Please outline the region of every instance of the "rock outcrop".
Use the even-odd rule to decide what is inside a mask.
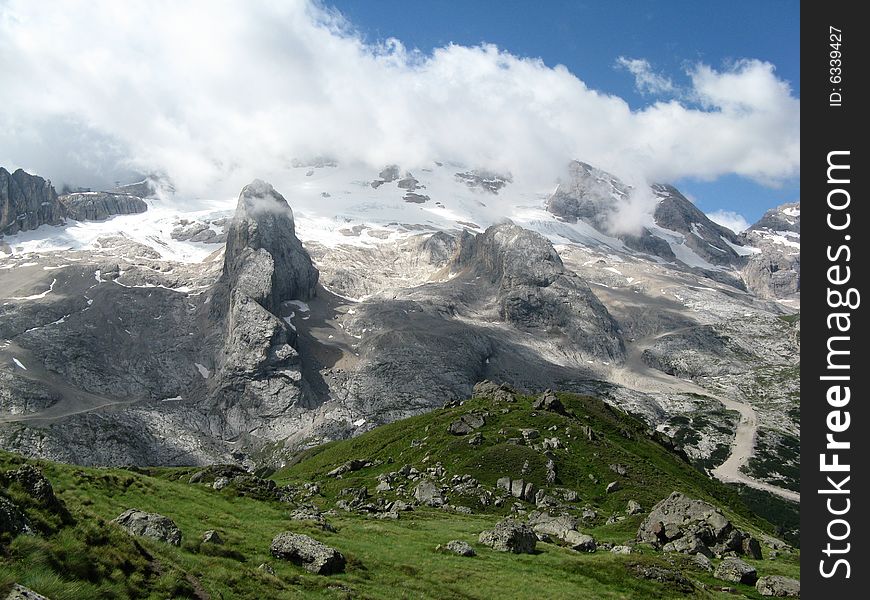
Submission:
[[[130,194],[107,192],[78,192],[59,196],[58,200],[63,206],[68,218],[79,221],[101,221],[115,215],[138,214],[146,211],[148,207],[147,203],[139,197]]]
[[[536,232],[508,223],[491,226],[482,234],[475,236],[464,234],[451,266],[451,270],[463,272],[467,279],[479,278],[495,286],[495,305],[499,316],[503,321],[523,330],[557,332],[565,336],[581,355],[591,358],[619,361],[623,358],[625,350],[616,322],[583,280],[565,268],[560,257],[548,240]]]
[[[492,529],[481,532],[479,539],[480,543],[491,547],[496,551],[516,553],[534,553],[536,546],[537,538],[533,530],[527,525],[508,518],[501,521]]]
[[[3,496],[0,496],[0,534],[4,533],[8,533],[13,536],[32,531],[30,522],[18,506]]]
[[[168,517],[155,513],[150,513],[134,509],[128,509],[112,521],[118,525],[131,535],[149,538],[176,546],[181,545],[182,533],[175,523]]]
[[[32,175],[20,169],[10,174],[6,169],[0,167],[0,235],[11,235],[22,231],[33,230],[44,224],[57,225],[62,224],[65,215],[63,206],[59,203],[57,194],[50,182],[38,176]]]
[[[343,572],[346,564],[346,559],[340,552],[306,535],[289,532],[284,532],[277,535],[273,540],[270,547],[270,552],[274,557],[291,562],[302,567],[308,571],[317,574],[326,575]]]
[[[799,299],[800,287],[800,203],[789,203],[767,211],[760,220],[741,235],[744,243],[757,249],[757,253],[751,255],[746,265],[742,270],[742,274],[748,288],[762,298],[779,299]]]
[[[757,542],[752,545],[750,535],[735,528],[729,520],[714,506],[706,502],[690,498],[678,492],[673,492],[669,497],[656,504],[638,529],[637,541],[649,543],[665,551],[680,552],[689,554],[722,555],[727,552],[739,554],[750,554],[754,558],[760,558],[760,547]]]
[[[282,302],[289,300],[309,300],[315,296],[319,274],[295,232],[295,222],[292,210],[283,196],[269,184],[260,180],[255,180],[242,189],[235,214],[228,228],[222,283],[231,289],[240,291],[272,313],[278,313]]]

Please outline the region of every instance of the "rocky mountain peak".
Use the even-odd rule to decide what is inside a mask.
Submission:
[[[562,261],[550,242],[539,233],[521,227],[509,222],[491,226],[482,234],[475,236],[468,234],[463,235],[459,243],[459,248],[453,262],[452,269],[470,268],[480,275],[487,275],[492,282],[506,280],[507,285],[522,285],[547,286],[565,271]]]
[[[787,203],[765,212],[761,219],[750,227],[747,231],[752,231],[767,230],[774,231],[800,233],[800,202],[794,203]]]
[[[319,274],[295,233],[295,223],[293,213],[285,198],[268,183],[260,180],[255,180],[242,189],[235,214],[228,228],[226,250],[222,282],[232,288],[239,286],[245,287],[248,295],[259,302],[268,310],[276,313],[282,302],[295,299],[306,300],[314,297]]]

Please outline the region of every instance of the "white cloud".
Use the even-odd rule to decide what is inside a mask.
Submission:
[[[644,59],[632,59],[621,56],[617,58],[616,65],[627,70],[634,76],[636,89],[641,93],[655,95],[669,94],[675,92],[676,88],[672,81],[665,76],[654,72],[649,62]]]
[[[445,46],[428,55],[409,50],[396,40],[375,46],[365,44],[336,13],[306,1],[209,2],[131,1],[51,1],[5,0],[0,7],[0,165],[25,167],[61,182],[90,185],[113,180],[130,171],[168,173],[182,195],[233,194],[253,177],[272,178],[298,156],[331,155],[340,161],[363,160],[375,167],[394,162],[410,166],[438,159],[509,171],[515,176],[552,181],[569,159],[579,158],[614,173],[630,183],[691,177],[711,179],[731,172],[771,184],[799,174],[799,101],[769,63],[742,60],[721,71],[699,64],[691,73],[693,105],[671,100],[633,111],[623,99],[591,89],[563,66],[548,67],[539,60],[514,56],[493,46]]]
[[[718,210],[714,212],[707,213],[707,217],[714,222],[727,228],[737,233],[744,231],[752,225],[748,222],[744,216],[734,211],[724,210]]]

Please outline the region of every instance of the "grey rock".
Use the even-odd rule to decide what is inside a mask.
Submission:
[[[729,557],[724,559],[714,571],[714,577],[734,583],[741,583],[749,585],[755,584],[758,579],[756,569],[738,558]]]
[[[633,547],[626,545],[616,545],[611,548],[610,551],[613,554],[617,554],[624,555],[633,553]]]
[[[214,490],[218,491],[225,488],[230,485],[230,479],[226,477],[218,477],[213,482],[212,486]]]
[[[533,530],[527,525],[511,519],[505,519],[497,523],[493,529],[480,532],[479,543],[489,546],[498,551],[517,553],[534,553],[537,539]]]
[[[85,192],[65,194],[58,197],[59,203],[63,205],[68,218],[78,221],[101,221],[115,215],[135,214],[145,212],[148,207],[147,203],[139,197],[128,194],[108,192]]]
[[[606,493],[613,493],[620,490],[621,489],[621,485],[618,481],[614,481],[609,483],[606,487]]]
[[[686,535],[664,544],[662,548],[663,552],[672,552],[683,553],[692,555],[701,554],[712,559],[713,553],[699,536],[695,535]]]
[[[456,173],[454,178],[464,183],[470,188],[488,192],[495,195],[508,184],[512,182],[512,176],[509,174],[501,174],[486,170],[472,170],[472,171]]]
[[[50,599],[27,588],[16,583],[12,587],[5,599],[6,600],[50,600]]]
[[[795,579],[777,575],[761,577],[756,584],[756,589],[762,596],[785,597],[800,598],[800,581]]]
[[[236,211],[228,229],[223,273],[221,281],[233,289],[240,288],[250,297],[274,314],[279,310],[282,302],[296,299],[305,301],[315,297],[319,274],[296,234],[293,213],[283,196],[269,184],[260,180],[255,180],[242,189]],[[267,265],[262,274],[250,271],[249,264],[253,260]],[[264,251],[270,260],[264,261],[263,255]]]
[[[35,501],[44,507],[56,513],[61,512],[66,514],[66,509],[55,494],[52,485],[39,468],[29,464],[24,464],[18,468],[0,474],[0,481],[6,486],[16,483]]]
[[[58,201],[57,194],[49,181],[19,169],[10,174],[6,169],[0,167],[0,235],[11,235],[22,231],[33,230],[44,224],[57,225],[62,224],[65,213],[63,207]]]
[[[532,407],[535,410],[545,410],[561,414],[566,414],[565,408],[553,391],[547,390],[535,400]]]
[[[574,530],[566,531],[566,535],[562,539],[569,547],[578,552],[595,552],[597,547],[596,541],[593,536]]]
[[[439,487],[431,481],[427,480],[422,480],[414,489],[413,495],[415,499],[422,504],[435,507],[440,507],[446,503]]]
[[[135,509],[128,509],[112,521],[120,526],[128,533],[135,536],[145,537],[177,546],[181,544],[182,533],[175,523],[169,518],[156,513],[149,513]]]
[[[504,383],[498,384],[489,380],[484,380],[474,384],[472,393],[473,397],[491,400],[495,402],[515,402],[517,392],[509,385]]]
[[[222,538],[217,531],[213,530],[209,530],[203,533],[202,543],[206,543],[220,545],[225,544]]]
[[[262,563],[256,568],[259,570],[274,576],[275,572],[272,566],[268,563]]]
[[[464,541],[458,540],[451,540],[444,545],[443,547],[439,545],[435,550],[445,550],[464,557],[472,557],[476,555],[475,551],[471,545]]]
[[[399,167],[396,165],[388,165],[383,169],[379,172],[379,176],[383,181],[388,183],[395,181],[399,178]]]
[[[712,573],[714,569],[713,565],[710,559],[704,554],[700,553],[694,555],[692,559],[692,563],[699,568],[705,571]]]
[[[714,506],[706,502],[690,498],[678,492],[674,492],[668,497],[655,505],[639,527],[637,535],[637,541],[650,543],[658,547],[665,546],[671,542],[681,541],[669,547],[675,551],[701,551],[699,546],[705,546],[717,554],[727,551],[742,552],[742,542],[748,535],[734,528],[731,522]]]
[[[277,535],[273,540],[270,547],[270,552],[274,557],[291,562],[302,567],[308,571],[316,574],[327,575],[343,572],[346,564],[346,559],[340,552],[306,535],[289,532],[284,532]]]
[[[29,533],[32,531],[30,522],[18,506],[3,496],[0,496],[0,533],[8,533],[14,536],[23,533]]]

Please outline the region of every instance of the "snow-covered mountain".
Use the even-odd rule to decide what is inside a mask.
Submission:
[[[245,187],[238,200],[181,200],[159,181],[114,193],[145,196],[146,211],[95,221],[74,221],[64,212],[65,226],[44,225],[1,238],[0,277],[5,296],[0,311],[0,445],[27,454],[95,464],[176,464],[247,460],[279,441],[287,450],[342,437],[467,396],[474,383],[488,377],[534,391],[548,387],[594,393],[645,418],[650,425],[672,436],[701,464],[712,468],[723,460],[733,439],[762,439],[770,448],[790,444],[799,431],[799,415],[793,414],[800,346],[795,323],[796,292],[784,300],[756,290],[781,288],[775,271],[757,268],[780,238],[792,240],[772,217],[741,237],[715,224],[672,186],[633,187],[585,163],[573,162],[562,180],[544,184],[444,162],[414,168],[347,166],[323,159],[297,162],[274,187],[259,181]],[[729,461],[721,476],[782,483],[779,473],[747,473]],[[781,218],[800,218],[794,207],[784,207]],[[116,207],[108,196],[99,207]]]

